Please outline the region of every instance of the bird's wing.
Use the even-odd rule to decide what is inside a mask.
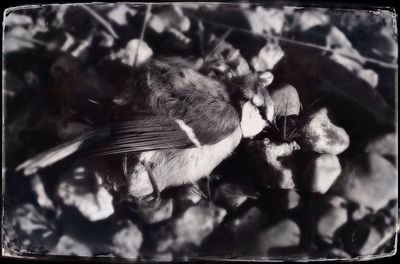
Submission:
[[[118,122],[110,124],[108,128],[110,133],[108,138],[95,146],[92,152],[95,155],[107,155],[147,151],[160,149],[177,148],[190,148],[196,146],[195,142],[192,141],[187,132],[181,128],[180,121],[166,116],[146,116],[142,117],[136,116],[126,121]]]
[[[185,148],[198,147],[204,145],[213,144],[223,139],[235,131],[239,125],[239,118],[237,112],[229,105],[225,102],[208,98],[206,104],[204,104],[204,98],[196,98],[202,102],[193,101],[192,104],[186,104],[182,101],[176,101],[168,116],[164,116],[156,115],[129,117],[127,121],[118,122],[109,125],[109,130],[110,134],[107,139],[95,147],[93,153],[96,155],[106,155],[155,150],[159,149],[178,148]]]
[[[82,134],[57,146],[43,152],[25,161],[16,168],[16,171],[23,171],[24,175],[33,175],[39,170],[50,166],[66,158],[83,150],[87,150],[89,155],[104,155],[119,154],[133,152],[139,152],[159,149],[176,148],[188,148],[196,146],[191,140],[186,131],[182,130],[179,121],[165,116],[138,116],[131,118],[127,121],[112,123],[99,129],[93,129]]]

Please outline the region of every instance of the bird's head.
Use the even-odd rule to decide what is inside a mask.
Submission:
[[[238,109],[241,116],[241,123],[243,136],[251,138],[260,133],[267,124],[272,121],[274,114],[274,104],[269,93],[268,87],[272,82],[274,78],[272,72],[264,72],[260,73],[250,73],[234,79],[235,90],[231,98]]]

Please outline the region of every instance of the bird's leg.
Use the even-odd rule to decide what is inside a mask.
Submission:
[[[160,192],[159,188],[158,187],[154,178],[154,176],[151,169],[152,166],[146,166],[143,164],[146,168],[148,175],[150,181],[153,188],[153,192],[151,194],[143,196],[144,197],[139,198],[139,201],[141,205],[143,205],[147,208],[154,208],[159,206],[161,201]]]
[[[210,176],[207,176],[206,179],[207,180],[206,187],[206,192],[207,200],[210,201],[211,201],[211,189]]]

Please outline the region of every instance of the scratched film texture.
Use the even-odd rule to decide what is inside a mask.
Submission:
[[[396,106],[397,80],[397,47],[396,14],[389,10],[364,10],[309,8],[240,4],[139,4],[55,5],[9,10],[4,17],[3,66],[4,129],[2,255],[29,257],[70,256],[125,258],[141,260],[183,260],[204,258],[261,260],[370,258],[395,254],[396,227],[398,219]],[[97,122],[112,103],[117,103],[121,87],[138,66],[165,56],[175,56],[192,61],[203,74],[216,79],[240,78],[250,72],[272,72],[274,79],[269,88],[274,105],[273,124],[251,140],[243,140],[231,155],[212,171],[210,176],[193,183],[164,189],[161,193],[161,204],[153,208],[132,207],[132,200],[119,198],[118,193],[129,185],[122,176],[121,158],[111,158],[96,170],[83,158],[70,157],[54,165],[27,176],[15,170],[18,165],[37,154],[78,135]],[[127,188],[143,188],[149,181],[140,177]]]

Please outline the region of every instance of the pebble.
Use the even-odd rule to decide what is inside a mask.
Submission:
[[[174,208],[173,199],[167,199],[161,201],[160,205],[148,210],[141,210],[140,212],[140,216],[145,223],[148,224],[152,224],[161,222],[171,218],[173,211]]]
[[[175,252],[193,247],[199,246],[206,237],[219,225],[226,214],[226,209],[204,202],[191,207],[187,210],[179,217],[170,222],[159,230],[153,234],[153,239],[156,246],[156,252],[174,251]]]
[[[253,141],[248,144],[249,151],[253,156],[255,161],[255,165],[258,170],[261,174],[267,187],[276,187],[284,189],[293,189],[295,186],[293,179],[293,170],[282,163],[282,159],[291,155],[293,151],[299,149],[299,147],[296,142],[289,143],[273,143],[268,140],[264,141]]]
[[[383,238],[383,235],[374,228],[370,228],[368,234],[367,238],[362,247],[359,249],[358,254],[362,256],[371,255],[375,254],[378,249],[379,245],[380,247],[380,242]]]
[[[92,257],[92,253],[88,246],[87,246],[81,242],[67,235],[63,235],[59,240],[54,249],[49,252],[50,255],[68,255],[84,257]]]
[[[57,188],[57,194],[65,205],[74,207],[86,218],[90,221],[95,221],[102,220],[111,216],[114,212],[113,203],[112,205],[113,198],[103,186],[101,177],[96,174],[94,175],[88,173],[81,167],[72,172],[69,172],[63,176]]]
[[[113,53],[111,53],[109,57],[112,61],[117,60],[124,64],[131,66],[134,66],[135,62],[135,57],[137,56],[136,62],[136,66],[139,66],[145,63],[153,56],[153,52],[152,50],[145,41],[141,41],[140,45],[139,50],[137,49],[140,41],[139,39],[131,39],[127,44],[125,48]]]
[[[380,209],[386,206],[390,200],[397,199],[398,195],[398,181],[396,168],[388,161],[380,155],[373,153],[359,155],[355,160],[349,163],[345,171],[332,188],[333,192],[338,194],[352,202],[356,203],[360,207],[364,207],[375,212]]]
[[[191,25],[190,20],[187,16],[185,16],[181,8],[177,5],[174,5],[164,9],[160,12],[156,12],[156,13],[152,15],[149,21],[149,28],[153,29],[155,32],[160,33],[164,32],[166,29],[173,28],[177,29],[183,32],[189,31]]]
[[[12,227],[11,228],[17,235],[16,239],[22,242],[23,246],[24,246],[29,250],[35,252],[40,251],[40,248],[51,248],[56,243],[58,238],[56,226],[49,221],[41,211],[32,204],[25,203],[27,204],[22,204],[12,211],[10,215],[11,223]]]
[[[341,153],[346,150],[349,146],[350,140],[348,135],[344,129],[333,124],[330,120],[328,116],[328,111],[326,108],[322,108],[311,115],[307,121],[301,129],[301,133],[302,137],[299,142],[300,146],[305,147],[314,151],[318,153],[325,154],[332,154],[337,155]]]
[[[254,252],[257,256],[262,257],[268,256],[272,254],[271,250],[274,249],[285,249],[283,248],[298,246],[300,242],[300,230],[297,224],[291,220],[287,219],[279,222],[271,226],[266,228],[259,233],[255,239],[256,244],[254,248]]]
[[[202,196],[200,192],[199,191],[200,188],[198,184],[195,183],[191,185],[182,186],[182,189],[180,190],[179,201],[180,202],[183,204],[190,205],[195,205],[199,203],[202,199]]]
[[[271,92],[271,96],[274,103],[274,109],[275,115],[280,116],[288,116],[293,115],[298,116],[300,112],[301,106],[300,100],[296,88],[288,84],[286,84]]]
[[[254,235],[258,233],[266,217],[265,213],[255,206],[252,206],[238,216],[228,221],[225,225],[232,235],[235,241],[240,243],[242,241],[246,241],[249,239],[253,238]]]
[[[129,172],[129,176],[127,177],[128,193],[133,196],[137,198],[152,194],[153,192],[153,186],[151,182],[146,168],[143,164],[139,163],[138,163],[133,166],[132,172]]]
[[[237,208],[245,202],[249,197],[256,198],[255,195],[256,196],[255,192],[250,190],[246,190],[243,186],[237,184],[229,183],[224,183],[220,185],[219,185],[215,191],[214,196],[214,201],[218,204],[229,210],[229,209],[233,209]]]
[[[336,231],[343,225],[347,222],[348,218],[347,214],[346,201],[342,198],[338,196],[334,196],[329,199],[327,203],[324,203],[324,209],[322,213],[319,217],[317,225],[317,231],[322,240],[328,243],[333,243],[334,236]]]
[[[259,51],[258,55],[253,57],[250,61],[250,65],[253,67],[256,72],[261,72],[269,70],[272,70],[277,63],[284,57],[284,53],[280,46],[280,45],[270,42],[269,42]]]
[[[139,254],[139,250],[142,244],[143,240],[143,236],[141,232],[135,224],[128,220],[123,221],[125,222],[119,223],[123,227],[115,233],[111,239],[112,243],[111,249],[113,254],[120,257],[132,259],[136,259]]]
[[[383,135],[372,141],[366,146],[366,152],[375,153],[385,157],[388,156],[394,158],[396,157],[398,153],[397,148],[398,144],[397,143],[397,137],[396,133],[389,133]]]
[[[322,154],[310,161],[306,169],[305,168],[304,179],[310,182],[307,184],[310,191],[322,194],[325,194],[329,189],[338,177],[342,171],[340,163],[338,157],[334,155],[330,154]]]

